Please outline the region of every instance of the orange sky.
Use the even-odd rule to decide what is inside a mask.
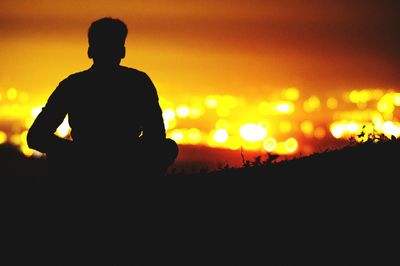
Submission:
[[[127,55],[122,64],[143,70],[148,73],[157,86],[160,95],[179,102],[192,95],[229,94],[253,99],[273,94],[274,90],[294,86],[299,87],[301,91],[325,95],[341,90],[371,87],[391,88],[400,86],[400,19],[398,15],[399,6],[398,1],[335,1],[313,0],[305,1],[215,0],[197,1],[192,0],[178,1],[149,0],[145,1],[117,0],[112,1],[98,0],[94,1],[34,0],[30,1],[16,0],[1,0],[0,8],[0,92],[11,86],[30,92],[33,101],[43,102],[59,82],[68,75],[89,67],[91,62],[86,56],[87,43],[86,32],[92,20],[105,16],[118,17],[128,24]]]

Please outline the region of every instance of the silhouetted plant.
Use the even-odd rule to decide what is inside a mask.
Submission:
[[[243,147],[241,147],[241,154],[242,162],[242,166],[246,168],[246,167],[250,167],[251,166],[251,162],[249,160],[245,160],[243,152]]]
[[[374,143],[390,141],[395,141],[398,139],[393,135],[392,134],[390,138],[385,134],[377,131],[373,123],[372,125],[372,132],[368,133],[364,131],[366,130],[366,125],[363,125],[362,129],[360,133],[356,135],[356,137],[353,136],[349,138],[350,144],[354,144],[354,142],[359,143]],[[366,140],[365,136],[367,136]]]
[[[359,143],[356,138],[357,137],[351,136],[350,136],[349,140],[348,138],[350,146],[353,146]]]
[[[243,163],[243,167],[250,167],[251,165],[251,164],[250,160],[247,160]]]
[[[262,156],[256,156],[253,161],[247,160],[245,160],[243,153],[243,149],[241,149],[242,165],[242,167],[250,167],[265,166],[274,162],[280,155],[278,154],[271,154],[267,152],[266,155],[266,159],[264,160],[262,160]]]
[[[260,166],[264,163],[261,161],[261,156],[256,156],[254,159],[253,163],[252,161],[251,164],[253,166]]]
[[[225,169],[230,169],[231,168],[228,163],[224,166],[224,168],[222,169],[227,170]]]
[[[264,163],[264,164],[268,164],[272,163],[278,158],[279,158],[280,155],[278,154],[273,154],[267,153],[267,158]]]
[[[217,168],[219,170],[223,170],[231,168],[230,167],[228,163],[222,164],[224,163],[218,163]]]

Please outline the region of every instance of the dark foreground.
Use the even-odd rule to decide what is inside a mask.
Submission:
[[[168,264],[191,265],[252,265],[279,264],[352,265],[367,262],[373,264],[398,264],[399,193],[400,183],[399,141],[389,141],[376,144],[365,144],[288,161],[235,169],[231,168],[208,173],[154,177],[143,174],[128,182],[122,181],[114,182],[64,185],[42,182],[21,182],[17,185],[2,186],[7,190],[3,203],[3,232],[12,234],[6,238],[7,252],[15,252],[14,261],[28,260],[43,265],[153,265]]]

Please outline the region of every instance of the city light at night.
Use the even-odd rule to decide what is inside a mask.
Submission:
[[[341,97],[322,99],[315,96],[309,96],[302,97],[301,90],[291,88],[282,90],[282,95],[287,95],[293,100],[269,101],[265,99],[254,105],[246,104],[246,99],[241,99],[231,95],[215,95],[205,96],[202,105],[195,105],[190,101],[183,103],[175,104],[169,99],[160,99],[167,136],[182,145],[202,145],[237,150],[241,148],[256,151],[264,151],[280,154],[290,154],[315,152],[324,142],[335,146],[335,140],[345,140],[358,135],[362,130],[367,134],[373,131],[390,136],[400,137],[399,109],[400,103],[400,93],[393,90],[387,91],[380,89],[353,90],[345,93]],[[0,143],[9,143],[19,146],[21,151],[28,157],[38,153],[27,147],[26,138],[27,130],[44,105],[36,106],[30,106],[26,99],[30,95],[26,92],[20,92],[15,88],[10,88],[2,99],[0,109],[2,130],[0,132]],[[67,116],[64,121],[58,128],[55,134],[68,139],[70,131]],[[250,121],[239,115],[244,110],[252,114]],[[318,121],[320,112],[324,113],[323,122]],[[99,125],[100,132],[103,125]]]

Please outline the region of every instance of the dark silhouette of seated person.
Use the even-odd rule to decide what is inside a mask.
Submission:
[[[121,20],[107,17],[94,21],[91,25],[88,32],[89,45],[88,50],[88,57],[94,60],[90,69],[73,74],[62,80],[52,94],[29,130],[27,138],[29,147],[46,154],[53,174],[113,174],[118,173],[131,176],[140,175],[145,176],[157,174],[164,175],[169,166],[174,162],[178,154],[178,147],[173,140],[167,139],[157,92],[155,87],[147,74],[138,70],[120,65],[121,59],[125,57],[125,42],[128,30],[126,26]],[[71,130],[71,141],[55,135],[56,130],[63,121],[67,114]]]

